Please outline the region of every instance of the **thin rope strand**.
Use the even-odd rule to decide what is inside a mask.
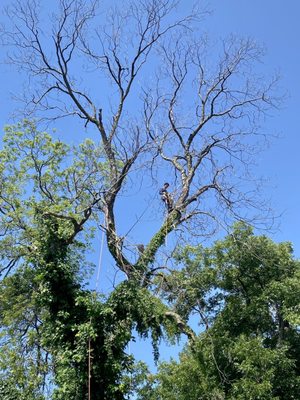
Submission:
[[[91,345],[91,339],[89,335],[88,342],[88,400],[91,400],[91,381],[92,375],[91,377],[92,371],[92,358],[91,354],[92,350]],[[98,290],[99,283],[100,279],[100,275],[102,262],[103,253],[104,241],[105,232],[103,229],[102,233],[100,249],[97,271],[96,286],[95,288],[97,293]],[[92,318],[90,318],[90,326],[92,322]]]
[[[97,274],[96,283],[96,293],[98,290],[100,278],[100,275],[102,263],[103,252],[104,242],[105,231],[103,229],[102,233],[100,249],[98,264]]]
[[[88,351],[89,355],[88,360],[88,400],[91,400],[91,340],[89,336],[88,345]]]

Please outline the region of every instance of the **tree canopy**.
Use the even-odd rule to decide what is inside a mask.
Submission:
[[[193,313],[202,329],[196,340],[181,353],[179,361],[166,362],[161,364],[157,375],[147,379],[147,384],[141,388],[139,399],[193,400],[224,399],[278,399],[298,399],[300,394],[299,362],[300,358],[299,305],[300,283],[299,277],[300,269],[299,261],[293,258],[291,243],[276,244],[265,236],[255,236],[251,228],[244,225],[237,225],[230,235],[210,248],[196,247],[187,247],[178,252],[177,259],[185,267],[164,280],[163,293],[173,304],[177,312],[186,319]]]

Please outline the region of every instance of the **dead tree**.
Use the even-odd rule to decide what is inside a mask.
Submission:
[[[150,272],[157,253],[169,233],[179,226],[193,225],[193,234],[207,234],[209,221],[227,224],[227,218],[246,219],[249,207],[258,207],[249,189],[241,186],[242,170],[247,172],[254,152],[254,140],[259,133],[259,119],[278,102],[271,96],[277,79],[262,80],[256,76],[252,68],[261,55],[261,50],[250,40],[229,39],[220,46],[218,59],[210,50],[206,41],[194,38],[193,27],[204,13],[178,16],[174,0],[131,2],[125,10],[113,9],[108,15],[106,24],[102,25],[97,0],[85,1],[58,0],[59,8],[50,25],[43,22],[43,11],[36,0],[16,1],[9,11],[13,26],[5,35],[6,44],[14,48],[9,54],[9,61],[26,72],[36,84],[35,91],[25,97],[25,111],[37,117],[42,116],[51,120],[68,116],[79,117],[85,127],[98,132],[109,171],[106,186],[98,199],[97,195],[87,209],[79,225],[74,223],[75,231],[81,229],[92,213],[95,204],[105,217],[105,229],[108,248],[118,267],[130,277],[136,277],[136,271]],[[173,179],[170,186],[176,186],[173,209],[133,264],[122,248],[122,238],[116,228],[115,203],[135,167],[142,168],[146,158],[145,168],[161,169]],[[91,88],[87,90],[82,69],[79,75],[80,60],[87,70],[93,71]]]

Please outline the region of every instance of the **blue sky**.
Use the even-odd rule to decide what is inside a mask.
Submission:
[[[300,14],[300,3],[296,1],[265,0],[261,1],[231,0],[219,1],[215,0],[210,2],[215,11],[211,19],[212,23],[210,29],[221,34],[231,32],[241,35],[251,36],[266,47],[265,65],[271,70],[278,70],[281,76],[280,86],[287,92],[287,97],[281,109],[274,112],[267,122],[268,131],[279,135],[279,139],[274,139],[270,148],[261,155],[258,161],[259,171],[269,178],[270,184],[269,192],[276,212],[282,215],[280,219],[280,228],[273,237],[280,241],[288,240],[293,242],[296,256],[300,256],[300,239],[298,231],[300,220],[299,206],[300,202],[300,190],[299,183],[300,161],[299,157],[300,141],[299,129],[300,123],[300,114],[299,110],[300,98],[299,84],[300,48],[299,40],[300,34],[299,18]]]
[[[299,180],[300,160],[300,137],[299,133],[300,119],[300,46],[299,42],[300,32],[300,2],[296,0],[285,1],[277,0],[211,0],[205,2],[214,13],[203,22],[203,28],[208,32],[217,37],[223,37],[232,33],[244,36],[249,36],[266,47],[266,54],[263,60],[263,67],[271,74],[275,71],[279,71],[281,78],[280,84],[282,91],[288,93],[281,109],[273,111],[266,123],[266,130],[270,133],[280,136],[271,142],[271,146],[257,158],[257,174],[263,174],[269,181],[265,191],[272,199],[272,204],[276,214],[282,216],[278,219],[279,229],[270,235],[277,241],[289,241],[293,243],[296,256],[300,257],[300,236],[298,232],[300,224],[299,206],[300,202],[300,184]],[[11,99],[10,92],[17,94],[21,91],[22,80],[14,68],[0,63],[1,89],[0,123],[2,127],[11,121],[10,116],[18,105]],[[164,358],[174,352],[164,346],[162,350]],[[149,346],[137,349],[140,354],[151,352]],[[193,3],[189,0],[184,0],[184,8]],[[3,60],[5,49],[1,48],[1,61]],[[5,5],[12,2],[4,0]],[[64,129],[70,126],[65,124]]]

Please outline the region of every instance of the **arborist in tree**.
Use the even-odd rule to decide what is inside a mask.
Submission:
[[[165,183],[164,183],[163,187],[159,190],[159,194],[160,194],[162,200],[165,204],[169,213],[173,210],[173,200],[171,196],[168,192],[167,190],[169,186],[169,183],[167,182]]]
[[[145,248],[144,244],[137,244],[137,248],[140,254],[143,254],[145,250]]]

